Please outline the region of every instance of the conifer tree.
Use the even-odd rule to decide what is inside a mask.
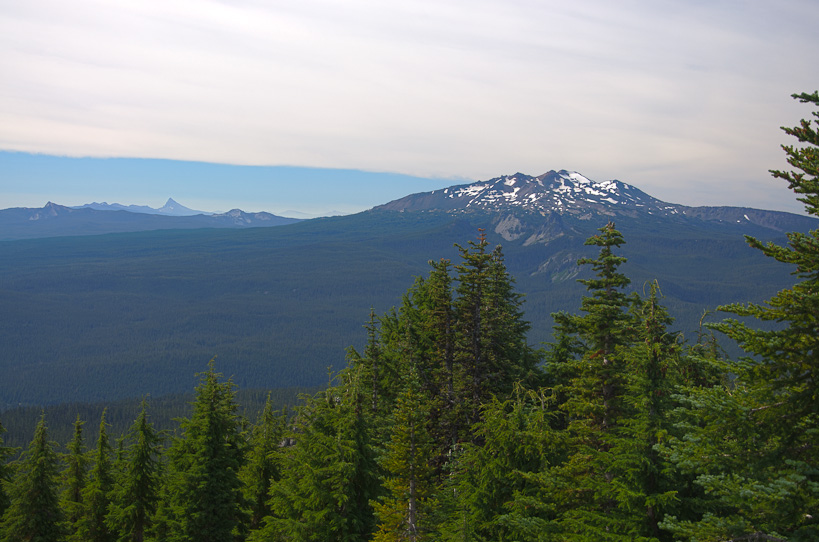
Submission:
[[[169,452],[171,474],[169,491],[172,517],[171,539],[189,542],[224,542],[242,536],[246,522],[241,486],[238,474],[244,460],[245,444],[237,411],[232,382],[220,382],[221,375],[217,373],[211,360],[207,371],[201,374],[191,418],[182,421],[182,436],[174,442]]]
[[[74,423],[74,430],[73,437],[68,446],[68,453],[63,456],[66,467],[63,473],[63,490],[60,503],[64,513],[70,540],[80,540],[77,535],[78,529],[78,524],[84,513],[83,504],[83,493],[86,483],[88,462],[83,435],[83,422],[78,414]]]
[[[477,429],[484,442],[482,446],[467,445],[454,473],[459,512],[463,519],[450,522],[443,530],[445,540],[537,540],[551,536],[554,511],[547,503],[552,500],[547,474],[550,466],[558,460],[560,434],[551,427],[553,414],[548,391],[544,389],[527,389],[519,385],[510,398],[504,401],[495,399],[484,405],[482,422]]]
[[[246,501],[250,508],[249,530],[258,530],[262,525],[263,519],[271,514],[269,503],[269,494],[271,485],[280,479],[281,445],[283,440],[287,417],[286,412],[278,413],[273,410],[269,393],[266,402],[257,424],[252,430],[250,445],[247,461],[240,474]]]
[[[681,480],[673,475],[672,464],[658,451],[658,446],[672,430],[672,411],[677,405],[673,398],[683,381],[684,363],[677,334],[668,331],[673,320],[660,302],[659,288],[656,281],[650,285],[650,292],[637,309],[638,328],[634,342],[625,348],[624,357],[627,369],[623,400],[623,413],[617,427],[603,437],[609,449],[601,459],[611,477],[610,489],[622,513],[623,523],[631,536],[670,540],[668,533],[661,531],[659,525],[667,511],[672,510]]]
[[[626,242],[611,222],[586,241],[586,245],[601,247],[597,258],[581,258],[578,264],[591,266],[595,273],[593,278],[580,280],[589,293],[581,300],[582,315],[554,314],[559,345],[552,350],[551,362],[561,362],[564,367],[548,369],[552,377],[559,376],[560,380],[554,382],[553,392],[556,398],[565,399],[559,406],[563,414],[559,425],[565,425],[561,441],[564,445],[565,459],[551,469],[546,484],[555,487],[550,498],[553,508],[561,510],[556,519],[562,539],[582,538],[605,540],[634,534],[618,504],[610,463],[611,439],[626,412],[624,400],[629,370],[623,352],[634,340],[637,321],[631,310],[637,298],[623,291],[631,282],[618,268],[627,260],[613,251]]]
[[[457,329],[455,359],[457,366],[455,385],[460,415],[457,430],[461,440],[474,440],[471,426],[480,420],[480,405],[494,394],[507,397],[515,383],[524,380],[530,383],[538,377],[537,357],[525,340],[530,325],[522,318],[522,295],[514,291],[513,282],[504,265],[502,251],[499,246],[491,252],[487,251],[488,242],[482,230],[478,242],[471,241],[467,247],[458,246],[463,262],[456,266],[458,286],[456,290],[458,295],[454,302]]]
[[[419,359],[422,384],[430,396],[431,431],[439,444],[439,448],[449,449],[457,442],[457,435],[455,415],[456,396],[455,333],[455,316],[453,302],[453,291],[450,260],[442,259],[438,261],[430,261],[431,270],[424,289],[417,302],[421,316],[422,330],[422,344],[427,345],[427,351]]]
[[[8,457],[15,453],[13,449],[4,445],[2,435],[7,431],[0,422],[0,520],[1,520],[5,511],[8,507],[10,502],[5,486],[10,480],[11,470],[7,463]]]
[[[64,518],[59,503],[56,487],[58,471],[58,459],[52,445],[48,440],[46,423],[44,414],[38,422],[33,439],[16,471],[13,481],[9,486],[10,505],[4,513],[0,527],[0,541],[5,542],[62,542],[65,538]]]
[[[113,480],[111,448],[107,433],[104,409],[101,418],[96,452],[94,456],[92,467],[87,484],[82,492],[83,513],[77,524],[76,539],[85,542],[113,542],[116,538],[106,522],[114,480]]]
[[[290,540],[332,542],[367,540],[374,530],[374,517],[370,502],[378,496],[378,472],[370,439],[367,414],[371,412],[370,395],[363,392],[360,372],[348,369],[341,372],[338,378],[339,383],[312,397],[296,413],[292,437],[294,444],[287,449],[283,458],[281,479],[272,484],[270,506],[273,514],[265,520],[265,527],[252,536],[252,540],[265,541]]]
[[[380,319],[376,317],[375,312],[371,309],[368,322],[364,327],[367,331],[367,342],[362,356],[352,346],[348,350],[348,367],[357,374],[362,397],[366,396],[368,413],[364,413],[372,422],[373,437],[380,441],[387,437],[386,420],[390,415],[398,388],[397,358],[390,348],[391,340],[382,338],[384,334],[389,335],[397,333],[399,319],[394,310]]]
[[[665,524],[678,535],[700,539],[756,536],[800,541],[819,539],[819,446],[819,321],[819,228],[807,233],[788,233],[789,246],[780,246],[747,237],[749,245],[760,250],[764,255],[795,267],[795,275],[801,280],[792,287],[781,291],[765,304],[733,304],[719,309],[743,317],[778,323],[774,329],[762,330],[733,318],[712,326],[735,340],[750,356],[729,367],[736,376],[733,385],[700,390],[690,396],[691,413],[708,423],[688,421],[689,439],[676,443],[675,456],[680,466],[697,476],[697,482],[708,494],[707,510],[696,519],[670,518]],[[810,215],[819,216],[819,113],[818,109],[812,113],[814,120],[802,120],[799,126],[782,129],[799,140],[799,146],[782,146],[794,171],[772,171],[774,177],[786,180]],[[794,95],[795,99],[819,108],[819,92]]]
[[[429,432],[429,399],[422,387],[416,369],[411,366],[405,378],[404,390],[397,399],[393,418],[391,439],[381,460],[384,477],[385,495],[374,504],[375,513],[379,523],[379,529],[373,540],[382,542],[404,540],[412,542],[435,540],[432,521],[432,511],[435,505],[435,474],[432,462],[434,455],[434,444]]]
[[[127,439],[130,443],[127,451],[122,448],[124,441],[120,439],[117,463],[121,466],[117,470],[117,480],[111,496],[111,508],[107,520],[108,527],[113,532],[118,533],[118,542],[144,542],[151,525],[158,505],[161,480],[161,452],[162,436],[154,430],[148,419],[146,402],[143,398],[140,413],[127,434]]]

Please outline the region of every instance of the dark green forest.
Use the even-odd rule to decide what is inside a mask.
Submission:
[[[189,409],[171,430],[158,429],[160,405],[146,399],[131,411],[129,428],[113,432],[107,409],[93,419],[74,418],[65,446],[52,443],[53,420],[41,412],[27,449],[13,462],[16,451],[0,441],[0,541],[416,541],[811,541],[819,539],[819,246],[819,231],[789,233],[786,246],[747,237],[749,245],[780,265],[796,269],[793,283],[763,303],[730,304],[718,308],[725,318],[685,337],[673,328],[673,311],[665,307],[661,278],[636,291],[625,270],[628,237],[610,221],[588,238],[578,263],[590,272],[578,280],[583,289],[573,309],[554,313],[552,338],[543,349],[532,348],[522,299],[500,246],[493,247],[484,233],[458,246],[452,260],[430,253],[429,267],[390,310],[370,313],[359,348],[346,349],[347,367],[331,374],[327,388],[303,395],[294,408],[288,394],[268,395],[260,409],[241,407],[235,382],[219,373],[215,359],[199,373]],[[784,131],[800,142],[784,148],[793,171],[772,171],[793,190],[810,215],[819,216],[819,136],[815,123],[808,120]],[[745,354],[730,358],[717,344],[722,335],[736,342]],[[793,96],[819,108],[819,93]]]

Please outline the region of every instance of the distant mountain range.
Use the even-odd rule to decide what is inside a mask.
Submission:
[[[104,211],[125,211],[137,213],[171,216],[211,215],[216,213],[194,210],[184,206],[171,198],[170,197],[163,206],[155,209],[148,206],[130,205],[124,205],[117,203],[110,204],[106,202],[99,203],[95,202],[71,208],[78,209],[86,208]]]
[[[217,367],[243,388],[325,385],[328,366],[342,367],[347,345],[361,346],[367,337],[362,326],[373,307],[378,315],[398,304],[416,276],[428,274],[428,260],[446,258],[458,263],[457,243],[465,245],[483,229],[492,245],[501,244],[507,266],[527,300],[524,307],[533,345],[551,338],[553,311],[577,312],[585,288],[575,280],[592,276],[577,260],[598,253],[583,242],[611,220],[627,241],[617,252],[629,259],[622,269],[639,293],[656,279],[678,330],[695,341],[704,312],[727,302],[761,302],[795,281],[791,269],[746,246],[744,235],[786,244],[785,232],[817,229],[819,220],[796,214],[735,207],[689,207],[663,202],[619,180],[595,182],[577,173],[560,170],[533,177],[520,173],[447,189],[411,195],[358,214],[293,222],[283,227],[227,229],[271,223],[237,210],[217,216],[178,217],[47,205],[41,209],[0,210],[0,238],[17,240],[0,242],[0,374],[14,375],[0,386],[0,410],[12,405],[101,400],[189,391],[209,360],[217,355]],[[138,227],[146,231],[91,237],[89,233],[112,233]],[[189,221],[206,221],[185,230]],[[143,219],[156,220],[147,229]]]
[[[70,236],[172,229],[226,228],[268,227],[295,223],[301,219],[282,217],[265,212],[249,213],[236,209],[223,213],[204,213],[190,209],[170,199],[162,208],[154,209],[142,206],[126,206],[118,204],[93,203],[78,207],[68,207],[49,202],[42,208],[13,208],[0,210],[0,240],[7,240],[61,236]]]

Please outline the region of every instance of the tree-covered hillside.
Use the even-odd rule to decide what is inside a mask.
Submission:
[[[425,272],[428,258],[457,258],[453,243],[473,238],[481,227],[492,245],[502,244],[508,269],[517,278],[518,290],[526,295],[525,309],[532,326],[527,338],[534,345],[551,339],[553,311],[574,310],[583,287],[574,280],[591,274],[575,262],[584,255],[581,243],[609,218],[600,215],[599,221],[559,218],[561,235],[546,243],[526,244],[523,239],[508,241],[494,231],[492,214],[453,215],[443,212],[407,212],[375,211],[352,216],[311,220],[292,225],[248,230],[172,231],[0,242],[0,333],[4,349],[0,369],[13,376],[0,390],[0,410],[19,406],[98,401],[189,392],[202,362],[216,356],[220,367],[243,388],[313,386],[326,383],[326,369],[344,367],[344,349],[351,344],[361,347],[361,325],[373,307],[379,314],[400,303],[400,294]],[[743,243],[742,232],[781,242],[784,234],[775,230],[732,224],[716,227],[700,221],[680,222],[660,217],[650,220],[621,217],[616,224],[629,241],[623,248],[624,270],[632,279],[631,289],[643,293],[651,281],[658,278],[667,304],[677,318],[675,328],[693,337],[703,312],[734,301],[761,301],[789,283],[791,270],[771,262]],[[543,224],[545,218],[520,218]]]
[[[748,237],[748,244],[774,262],[797,269],[793,282],[764,303],[730,304],[719,309],[731,317],[686,340],[673,329],[673,312],[666,307],[657,281],[633,292],[624,251],[630,238],[609,221],[587,239],[578,262],[586,270],[574,309],[554,314],[553,339],[544,351],[530,347],[523,302],[501,247],[493,247],[484,233],[457,247],[456,257],[429,260],[427,272],[414,281],[395,308],[371,314],[361,333],[361,347],[347,349],[347,367],[335,373],[326,389],[305,397],[293,411],[276,411],[270,397],[255,420],[247,420],[239,407],[235,383],[217,372],[214,360],[199,375],[191,408],[172,434],[156,431],[149,401],[143,401],[124,437],[112,439],[105,410],[98,420],[74,419],[70,440],[59,451],[50,438],[48,418],[42,413],[23,457],[8,464],[14,452],[0,440],[0,541],[321,541],[774,541],[808,542],[819,539],[819,409],[817,371],[819,364],[819,230],[789,233],[787,246]],[[787,130],[801,145],[784,147],[794,171],[772,173],[787,182],[812,215],[819,215],[819,135],[813,122]],[[728,359],[715,342],[715,332],[734,338],[747,355]],[[819,92],[794,96],[819,108]],[[88,422],[99,428],[92,437],[85,427]],[[759,326],[766,321],[779,323],[774,329]]]

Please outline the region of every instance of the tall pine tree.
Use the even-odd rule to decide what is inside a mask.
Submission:
[[[285,452],[282,462],[281,479],[271,484],[270,516],[265,519],[265,527],[251,536],[254,541],[352,542],[369,538],[374,530],[374,517],[371,502],[379,493],[378,474],[373,446],[370,441],[371,429],[368,425],[371,414],[371,396],[363,383],[362,371],[354,368],[343,370],[338,377],[338,384],[310,398],[296,412],[291,438],[293,443]]]
[[[215,371],[213,360],[201,375],[191,418],[182,421],[182,436],[173,443],[170,452],[170,489],[172,512],[175,516],[170,539],[188,542],[223,542],[242,538],[246,524],[245,510],[238,473],[244,462],[245,442],[235,400],[232,381],[220,382],[221,375]]]
[[[1,519],[10,502],[5,486],[10,480],[11,470],[7,463],[8,457],[14,453],[13,449],[4,445],[2,435],[7,431],[0,422],[0,517]]]
[[[747,237],[748,243],[766,256],[795,267],[795,275],[801,280],[792,287],[781,291],[765,304],[735,304],[720,308],[741,317],[776,323],[773,329],[758,329],[743,321],[729,319],[713,327],[734,339],[751,356],[730,367],[736,378],[733,386],[709,388],[691,396],[692,412],[708,420],[708,424],[688,423],[691,435],[677,446],[678,463],[697,475],[697,481],[711,497],[707,511],[697,520],[669,519],[668,526],[679,534],[700,539],[739,536],[777,537],[800,541],[819,540],[819,453],[819,313],[819,228],[807,233],[788,233],[789,246],[780,246]],[[802,120],[799,126],[782,129],[799,140],[799,146],[783,145],[793,171],[772,171],[774,177],[786,180],[810,215],[819,216],[819,116],[818,110],[813,112],[814,120]],[[794,95],[800,102],[819,107],[819,93]],[[709,441],[704,439],[715,434],[719,438]]]
[[[128,449],[117,453],[122,455],[117,462],[120,467],[117,471],[117,480],[112,491],[110,512],[107,518],[107,523],[110,530],[118,534],[118,542],[144,542],[153,520],[158,504],[161,479],[161,453],[162,437],[153,427],[148,419],[146,401],[143,399],[140,413],[127,433]]]
[[[432,463],[435,447],[428,428],[430,422],[429,411],[430,401],[423,389],[416,368],[411,366],[404,379],[404,389],[397,399],[392,420],[392,435],[381,461],[384,474],[384,488],[386,493],[375,505],[375,511],[379,524],[379,529],[374,538],[375,542],[400,541],[420,542],[426,540],[435,540],[432,517],[435,504],[435,470]]]
[[[287,417],[286,412],[277,412],[273,410],[269,393],[257,424],[252,430],[247,462],[240,473],[246,501],[250,509],[249,530],[256,530],[260,528],[264,519],[270,515],[269,496],[271,484],[277,482],[280,478],[282,447]]]
[[[86,487],[82,490],[83,512],[82,517],[77,523],[77,539],[86,542],[114,542],[115,536],[106,523],[114,480],[113,479],[112,451],[108,437],[105,418],[105,411],[104,409],[101,418],[96,451],[93,460],[93,464]]]
[[[73,437],[68,446],[68,453],[63,456],[66,467],[63,473],[63,490],[60,503],[65,515],[70,540],[82,540],[78,533],[78,524],[83,515],[83,493],[86,483],[88,462],[83,434],[83,422],[78,414],[74,423]]]
[[[10,488],[10,504],[3,516],[0,532],[2,542],[61,542],[65,540],[64,518],[60,507],[56,488],[58,471],[58,458],[48,438],[44,413],[38,422],[33,439],[18,468]]]
[[[636,534],[618,504],[613,472],[609,468],[612,444],[610,440],[625,414],[624,399],[629,372],[623,351],[634,341],[637,320],[631,309],[638,299],[624,291],[631,281],[618,269],[627,260],[614,251],[626,242],[613,223],[609,223],[586,241],[586,245],[600,247],[597,258],[582,258],[577,263],[581,265],[590,265],[595,273],[594,277],[578,281],[586,286],[588,293],[581,301],[581,315],[555,314],[557,345],[552,351],[552,363],[561,363],[564,367],[548,369],[553,378],[558,377],[553,383],[554,396],[565,400],[558,406],[563,413],[560,424],[565,426],[560,440],[565,446],[565,459],[551,469],[545,483],[553,487],[552,506],[561,511],[556,520],[559,524],[560,537],[567,540],[584,539],[612,540]]]

